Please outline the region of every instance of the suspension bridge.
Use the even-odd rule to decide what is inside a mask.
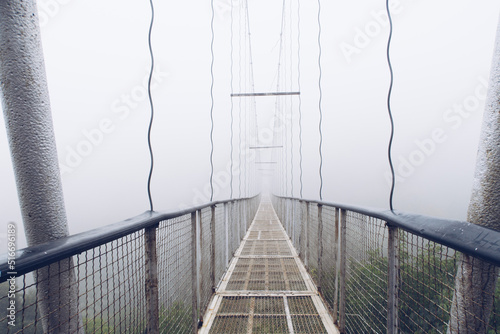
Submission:
[[[154,107],[150,83],[154,71],[154,51],[150,39],[154,20],[153,1],[148,43],[152,62],[148,90],[151,116],[147,133],[151,162],[147,185],[149,210],[135,217],[80,234],[66,235],[62,225],[46,226],[48,221],[61,219],[58,198],[58,163],[40,164],[53,158],[50,111],[32,112],[43,121],[27,123],[15,113],[6,113],[10,132],[17,138],[11,148],[24,209],[31,205],[43,209],[25,222],[32,246],[17,251],[14,244],[0,257],[0,328],[2,333],[500,333],[500,231],[491,228],[488,221],[455,221],[395,211],[392,201],[395,184],[391,147],[394,124],[391,107],[392,80],[387,93],[388,116],[392,126],[387,158],[392,170],[392,188],[389,195],[389,209],[374,209],[323,201],[322,144],[321,1],[318,1],[318,101],[319,200],[303,199],[300,56],[295,58],[287,51],[285,35],[292,30],[291,12],[283,0],[279,58],[274,91],[256,92],[254,89],[248,1],[241,2],[238,19],[234,15],[231,1],[231,134],[230,200],[214,200],[214,9],[212,0],[211,166],[209,203],[173,212],[155,211],[151,189],[155,152],[151,141]],[[23,20],[34,12],[34,1],[26,5],[0,3],[0,45],[29,44],[23,36],[37,36],[37,26]],[[275,98],[274,126],[281,128],[268,144],[260,141],[255,100],[261,97]],[[22,90],[36,81],[1,70],[3,96],[23,96],[23,99],[7,98],[5,105],[15,110],[24,98]],[[237,75],[239,85],[233,84],[233,21],[239,21],[239,63],[244,55],[248,67]],[[7,68],[15,59],[27,65],[41,59],[35,46],[19,57],[5,51],[0,59]],[[255,175],[261,173],[274,180],[271,193],[261,192]],[[237,153],[240,171],[233,175],[235,135],[242,148],[242,135],[252,139]],[[29,165],[44,166],[37,174],[22,168],[27,165],[21,153],[28,146],[34,153],[28,157]],[[285,114],[296,106],[299,115],[298,136]],[[390,58],[392,23],[387,45],[388,70],[393,78]],[[43,239],[42,226],[58,237]],[[490,89],[495,98],[500,90],[493,79]],[[17,27],[32,27],[19,37]],[[296,68],[296,84],[287,68]],[[249,151],[255,151],[256,160],[246,159]],[[387,15],[391,22],[389,2],[386,2]],[[495,55],[500,58],[500,37]],[[297,165],[293,153],[301,155]],[[298,149],[294,149],[294,138],[298,139]],[[299,180],[292,179],[299,169]],[[44,125],[35,131],[30,126]],[[237,131],[234,126],[235,115],[238,122]],[[44,107],[40,100],[32,103]],[[25,13],[25,15],[9,15],[9,13]]]

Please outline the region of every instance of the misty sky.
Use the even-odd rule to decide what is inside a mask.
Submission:
[[[149,121],[149,107],[144,87],[150,63],[147,41],[150,15],[149,1],[39,0],[43,45],[70,232],[76,233],[141,214],[149,208],[146,190],[149,162],[146,134]],[[475,160],[500,4],[497,0],[470,1],[393,0],[394,30],[391,54],[395,76],[392,105],[396,128],[393,152],[398,181],[393,205],[398,210],[455,219],[465,219],[473,178]],[[386,104],[389,75],[385,53],[388,30],[384,1],[322,1],[322,22],[323,197],[324,201],[383,208],[388,207],[388,180],[387,145],[390,130]],[[206,201],[210,171],[210,1],[155,1],[156,16],[152,40],[157,68],[153,80],[153,95],[156,113],[152,139],[156,162],[152,188],[156,210],[173,210]],[[254,108],[251,99],[233,99],[234,162],[239,164],[239,109],[241,105],[243,148],[256,144],[255,133],[276,134],[273,143],[283,145],[284,150],[258,156],[244,155],[247,177],[234,175],[233,197],[251,195],[258,189],[257,182],[269,180],[269,175],[280,182],[288,180],[287,194],[291,195],[291,155],[293,151],[294,197],[299,196],[298,97],[279,100],[291,114],[286,124],[286,139],[275,130],[275,98],[256,98]],[[298,90],[297,49],[297,0],[286,0],[285,31],[280,44],[282,1],[252,0],[248,2],[255,92],[283,90]],[[316,1],[300,1],[300,63],[303,140],[303,198],[319,199],[318,108],[318,5]],[[216,200],[230,197],[227,169],[230,165],[231,55],[231,0],[214,0],[215,13],[214,70],[214,161],[216,180]],[[250,91],[249,49],[246,32],[244,0],[233,0],[233,93]],[[22,223],[4,126],[0,126],[0,229],[2,239],[8,222]],[[254,164],[258,160],[278,162],[271,167]],[[279,81],[277,80],[280,46],[283,46]]]

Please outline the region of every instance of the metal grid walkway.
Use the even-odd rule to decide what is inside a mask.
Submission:
[[[294,334],[338,333],[313,282],[305,269],[275,212],[269,199],[263,198],[254,220],[230,264],[220,284],[205,316],[200,333],[221,334],[246,333],[273,333]]]

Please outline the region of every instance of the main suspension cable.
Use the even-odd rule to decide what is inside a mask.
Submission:
[[[152,48],[152,43],[151,39],[154,20],[154,7],[153,0],[150,0],[151,14],[151,18],[149,30],[148,35],[148,43],[150,56],[151,60],[151,64],[149,76],[147,89],[150,106],[151,111],[147,137],[149,153],[150,153],[150,169],[147,184],[147,188],[148,198],[150,206],[150,210],[154,211],[151,189],[151,183],[154,166],[154,159],[151,138],[152,128],[154,117],[154,109],[151,91],[151,87],[152,79],[154,71],[154,56]]]
[[[319,145],[319,152],[320,160],[319,173],[320,181],[319,196],[321,201],[323,199],[322,194],[323,183],[322,166],[323,163],[322,146],[323,137],[322,132],[322,88],[321,84],[322,78],[321,55],[322,57],[321,36],[321,20],[320,22],[321,14],[321,0],[318,0],[318,46],[319,50],[318,57],[319,77],[318,81],[319,91],[319,134],[320,138]]]
[[[387,105],[389,117],[390,118],[391,130],[390,138],[388,146],[388,158],[391,171],[392,178],[392,182],[389,200],[390,211],[394,211],[393,204],[393,200],[396,180],[395,175],[394,167],[392,159],[392,146],[394,135],[394,122],[392,114],[391,106],[391,102],[393,83],[394,79],[392,65],[390,55],[390,49],[392,37],[393,29],[393,24],[389,4],[389,0],[386,0],[386,10],[388,15],[390,27],[389,31],[389,35],[387,43],[387,61],[390,73],[390,83],[387,98]]]

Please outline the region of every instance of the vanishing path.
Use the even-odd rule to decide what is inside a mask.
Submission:
[[[297,334],[338,333],[316,288],[278,218],[268,198],[263,198],[255,217],[220,284],[205,316],[200,333],[221,334],[246,333],[293,333]]]

